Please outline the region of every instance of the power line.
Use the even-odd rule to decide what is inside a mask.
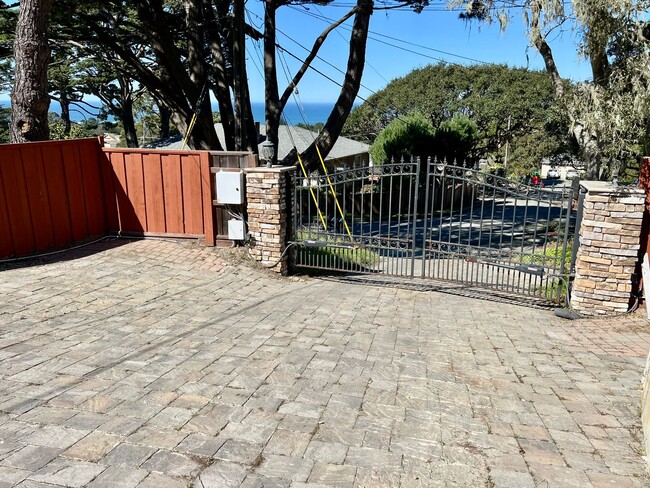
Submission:
[[[314,71],[323,77],[340,87],[343,87],[343,85],[326,74],[310,65],[309,64],[308,68]],[[281,44],[276,44],[276,47],[281,50],[288,54],[288,55],[301,62],[303,61],[302,59],[285,48],[280,45]],[[365,102],[367,102],[367,100],[359,95],[355,96]]]
[[[345,71],[341,69],[337,66],[318,55],[315,56],[315,57],[341,74],[345,74]],[[278,29],[278,33],[279,32],[287,38],[308,52],[310,52],[310,50],[299,42],[294,39],[290,36],[286,34]],[[371,92],[372,93],[376,93],[372,89],[362,84],[360,84],[361,87]],[[291,83],[291,80],[288,81]]]
[[[438,5],[428,5],[423,7],[421,12],[449,12],[451,13],[456,12],[460,13],[467,12],[467,8],[462,6],[456,7],[451,7],[445,6],[444,3]],[[388,10],[413,12],[412,6],[404,4],[402,5],[398,5],[390,6],[386,5],[383,7],[375,7],[375,10]],[[327,5],[327,7],[344,8],[351,8],[357,5],[356,3],[348,2],[340,2],[334,3],[334,2]],[[504,5],[499,8],[499,10],[520,10],[525,8],[525,4],[514,4],[512,5]],[[570,5],[571,1],[565,1],[562,5]]]
[[[388,84],[389,82],[382,74],[381,72],[374,68],[375,67],[366,60],[366,64],[381,78]],[[315,3],[313,7],[322,17],[326,17],[325,16]],[[348,42],[340,32],[340,31],[336,30],[336,32],[341,39],[347,44]]]
[[[276,31],[309,53],[311,50],[301,43],[283,31],[276,27]],[[321,61],[335,70],[341,74],[345,74],[345,71],[341,69],[337,66],[318,55],[315,55],[315,58]],[[359,85],[366,90],[367,90],[373,94],[376,93],[372,89],[362,84]],[[252,15],[260,19],[261,19],[256,13],[248,12],[249,16]],[[288,78],[288,83],[291,84],[291,78]],[[383,79],[388,83],[388,80]],[[379,72],[379,75],[383,77]]]
[[[447,60],[422,53],[384,41],[373,36],[381,37],[412,46],[450,56],[482,64],[492,64],[489,62],[481,60],[426,46],[401,39],[369,30],[369,39],[371,39],[394,48],[439,61],[448,62]],[[312,17],[321,21],[331,23],[333,20],[321,14],[315,14],[305,8],[300,8],[293,6],[289,6],[289,8],[301,13]],[[344,26],[341,27],[347,30],[351,30],[351,28]]]

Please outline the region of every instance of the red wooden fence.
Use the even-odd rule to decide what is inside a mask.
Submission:
[[[212,184],[214,167],[245,167],[257,164],[257,159],[250,154],[221,152],[102,148],[99,139],[81,139],[77,140],[7,145],[0,145],[0,258],[24,256],[54,249],[63,249],[75,243],[112,233],[149,236],[153,235],[204,238],[207,245],[215,245],[215,235],[222,239],[227,217],[225,210],[214,206]]]
[[[116,196],[114,200],[106,200],[111,214],[117,217],[110,222],[110,231],[138,235],[163,235],[198,237],[205,237],[206,244],[214,246],[214,226],[212,214],[212,196],[210,172],[210,154],[205,151],[184,151],[174,152],[159,150],[104,148],[103,152],[108,161],[104,171],[114,174],[106,193]]]
[[[0,257],[21,256],[57,248],[64,248],[75,242],[106,234],[108,227],[108,217],[104,203],[104,174],[101,169],[101,150],[97,138],[69,141],[57,141],[11,145],[0,145]]]

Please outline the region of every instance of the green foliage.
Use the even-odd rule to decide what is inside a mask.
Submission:
[[[408,160],[412,157],[419,157],[424,160],[429,157],[437,157],[452,162],[463,163],[471,152],[477,140],[477,131],[476,124],[467,117],[462,115],[457,115],[450,119],[445,121],[435,130],[430,122],[423,116],[417,112],[410,115],[398,118],[389,124],[379,135],[371,147],[370,152],[375,162],[379,163],[393,159],[397,161],[403,159]]]
[[[11,109],[7,108],[0,107],[0,143],[9,143],[10,141],[9,127],[10,121]]]
[[[488,22],[498,21],[504,29],[513,15],[523,14],[531,43],[543,57],[550,79],[554,81],[556,97],[562,104],[571,130],[579,147],[580,155],[586,166],[587,177],[593,179],[608,179],[615,175],[625,175],[626,167],[639,155],[650,153],[650,24],[648,20],[650,0],[574,0],[570,3],[559,0],[526,0],[522,2],[511,0],[451,0],[451,7],[467,7],[461,18]],[[567,29],[575,32],[575,47],[577,54],[586,59],[591,67],[591,79],[577,84],[569,90],[556,82],[559,77],[553,51],[547,40],[555,38],[558,31]],[[516,2],[517,8],[511,8]]]
[[[84,138],[95,137],[103,134],[103,128],[95,118],[89,118],[80,123],[72,122],[71,129],[69,134],[65,134],[65,126],[64,122],[59,115],[51,111],[49,114],[50,140],[58,140]]]
[[[549,240],[544,248],[532,254],[522,254],[520,263],[535,266],[540,266],[559,271],[564,267],[564,274],[560,277],[553,276],[548,278],[546,282],[535,289],[541,291],[541,295],[545,298],[555,301],[558,297],[563,301],[566,297],[566,286],[569,279],[570,268],[573,244],[573,240],[568,240],[566,248],[566,252],[563,257],[563,251],[562,242],[555,240]]]
[[[11,69],[11,60],[13,56],[13,41],[18,13],[18,8],[6,8],[7,2],[0,1],[0,91],[9,91],[13,79]]]
[[[387,126],[379,135],[370,148],[370,153],[374,161],[379,164],[393,160],[398,161],[402,158],[408,160],[412,157],[418,157],[425,159],[429,156],[433,156],[432,151],[435,140],[435,132],[431,123],[420,114],[415,113],[396,119]]]
[[[394,80],[384,89],[370,97],[368,101],[354,110],[346,123],[343,134],[371,144],[381,131],[397,118],[416,112],[422,113],[435,129],[446,129],[453,119],[473,122],[476,139],[469,152],[470,159],[484,158],[503,162],[507,142],[511,155],[516,155],[516,166],[521,167],[522,173],[539,168],[542,159],[557,157],[564,154],[574,154],[575,148],[568,134],[568,121],[566,114],[555,100],[552,85],[546,73],[497,65],[465,66],[438,64],[415,70],[404,77]]]
[[[373,250],[362,247],[356,247],[351,244],[349,237],[345,237],[324,236],[318,233],[313,234],[310,232],[305,231],[296,233],[298,241],[311,240],[317,240],[328,244],[322,247],[306,247],[300,250],[304,259],[311,263],[327,263],[324,265],[338,269],[348,269],[356,267],[367,269],[372,268],[380,263],[380,255]]]
[[[460,165],[471,153],[477,141],[477,135],[478,131],[475,123],[467,117],[463,115],[455,115],[452,119],[444,121],[435,132],[434,142],[435,156],[443,158],[450,162],[455,162]]]

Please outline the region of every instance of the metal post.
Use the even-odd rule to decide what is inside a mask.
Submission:
[[[412,240],[412,244],[411,269],[411,277],[414,277],[415,263],[416,238],[417,234],[417,221],[418,203],[419,185],[420,163],[420,157],[418,156],[415,161],[416,166],[415,185],[414,205],[413,212],[414,220],[413,218]]]
[[[577,258],[577,254],[580,246],[580,229],[583,216],[584,205],[584,201],[587,193],[587,191],[584,187],[580,187],[579,190],[577,214],[576,219],[574,235],[574,240],[569,270],[571,275],[575,275],[575,263]]]
[[[427,166],[426,171],[425,185],[426,187],[425,192],[424,213],[423,217],[422,252],[422,268],[421,277],[424,278],[425,276],[426,262],[427,251],[426,253],[426,240],[427,228],[429,225],[427,220],[428,216],[429,189],[430,183],[430,176],[431,158],[429,157],[426,163]]]

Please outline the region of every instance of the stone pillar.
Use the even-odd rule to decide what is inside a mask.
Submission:
[[[632,277],[637,263],[644,207],[644,192],[638,188],[614,187],[605,182],[581,182],[581,186],[587,191],[584,202],[583,215],[579,233],[580,237],[576,263],[576,273],[571,295],[571,303],[573,308],[583,315],[603,315],[627,312],[630,303],[632,288]]]
[[[295,167],[257,167],[245,169],[246,179],[246,192],[248,223],[248,228],[251,238],[250,252],[259,263],[283,275],[288,273],[288,252],[282,257],[287,245],[288,229],[289,222],[287,212],[290,185],[289,184],[291,174],[295,171]]]

